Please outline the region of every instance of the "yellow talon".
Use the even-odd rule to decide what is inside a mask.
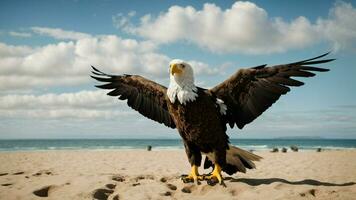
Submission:
[[[223,184],[223,179],[221,173],[221,168],[219,164],[214,164],[214,169],[211,175],[207,176],[205,179],[209,181],[213,181],[214,177],[215,178],[217,179],[219,184]]]
[[[198,171],[198,167],[195,165],[193,165],[191,171],[191,172],[188,176],[184,177],[182,177],[182,179],[184,183],[191,182],[199,182],[197,181],[201,180],[199,181],[204,180],[204,177],[200,175],[199,175]]]

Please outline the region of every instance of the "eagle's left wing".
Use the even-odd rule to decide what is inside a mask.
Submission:
[[[119,96],[118,98],[121,100],[127,100],[127,104],[132,108],[137,111],[144,116],[157,122],[162,123],[167,126],[171,128],[176,128],[175,124],[168,110],[166,102],[166,87],[140,76],[136,75],[112,75],[106,74],[100,71],[94,67],[92,67],[94,71],[92,71],[93,75],[91,77],[106,84],[102,85],[95,86],[102,89],[112,89],[107,95],[114,96]]]
[[[236,124],[241,129],[247,124],[251,122],[255,119],[271,106],[275,102],[279,99],[280,96],[290,91],[290,86],[300,86],[305,83],[293,79],[290,77],[311,77],[315,75],[312,71],[324,72],[329,70],[324,68],[312,67],[311,65],[329,62],[335,59],[331,59],[317,60],[329,54],[330,53],[325,54],[309,59],[297,62],[267,67],[263,65],[251,68],[243,69],[238,70],[234,75],[220,84],[209,90],[213,94],[218,98],[223,100],[227,107],[227,112],[225,117],[224,115],[225,122],[229,124],[231,128]]]

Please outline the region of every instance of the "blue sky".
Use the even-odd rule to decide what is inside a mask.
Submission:
[[[208,88],[218,84],[241,67],[251,67],[262,64],[280,64],[312,57],[332,50],[330,58],[337,58],[335,62],[324,65],[332,70],[307,80],[301,79],[306,85],[299,88],[294,88],[259,118],[241,130],[237,129],[229,130],[229,136],[233,138],[268,138],[282,136],[317,136],[337,138],[356,138],[356,95],[355,91],[356,59],[356,1],[328,1],[324,0],[306,1],[221,1],[213,3],[201,1],[80,1],[4,1],[0,1],[0,18],[5,20],[0,21],[0,139],[19,138],[179,138],[176,132],[143,117],[126,106],[124,102],[120,102],[93,87],[96,82],[89,78],[90,65],[94,65],[105,71],[118,74],[122,73],[139,74],[166,85],[168,84],[167,63],[174,58],[179,58],[189,61],[195,70],[196,84]]]

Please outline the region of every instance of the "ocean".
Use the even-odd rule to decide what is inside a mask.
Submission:
[[[0,151],[32,151],[55,150],[104,150],[127,149],[146,149],[149,144],[154,149],[184,149],[182,141],[179,139],[24,139],[22,140],[0,140]],[[296,145],[301,150],[314,150],[318,148],[327,149],[356,149],[356,139],[230,139],[231,144],[247,150],[269,150],[275,147],[279,148],[286,147],[288,148],[292,145]]]

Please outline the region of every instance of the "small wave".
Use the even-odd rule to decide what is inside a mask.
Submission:
[[[47,147],[47,150],[72,150],[83,149],[83,147],[70,146],[58,147],[50,146],[52,147]]]
[[[350,147],[334,146],[302,146],[299,148],[306,149],[310,149],[312,150],[320,148],[323,149],[338,150],[349,150],[356,149],[356,147]]]
[[[183,149],[183,146],[156,146],[158,147],[153,147],[154,149],[167,150],[178,150]]]
[[[34,147],[14,147],[12,148],[0,148],[0,151],[34,151],[41,150],[40,148]]]
[[[267,148],[270,146],[266,145],[235,145],[242,148],[259,148],[264,149],[262,148]]]

